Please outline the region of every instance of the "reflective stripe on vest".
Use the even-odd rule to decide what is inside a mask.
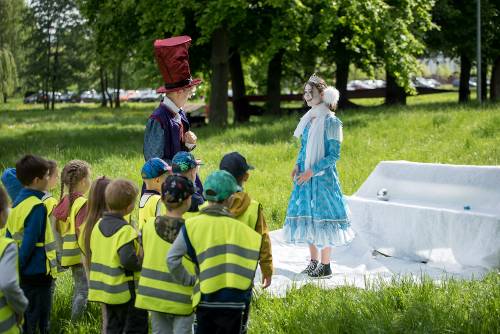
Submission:
[[[151,218],[155,217],[158,215],[163,215],[166,213],[166,209],[165,205],[161,201],[161,195],[146,193],[141,197],[139,205],[138,222],[138,227],[140,232],[144,228],[144,224]],[[158,213],[157,210],[158,206],[160,208]]]
[[[144,253],[144,257],[135,304],[136,307],[152,311],[180,315],[190,315],[193,311],[193,303],[192,299],[193,291],[193,287],[184,286],[176,282],[171,275],[165,261],[165,257],[171,247],[171,244],[159,237],[156,231],[155,224],[155,218],[150,218],[143,227],[142,238]],[[182,264],[191,275],[195,275],[195,267],[194,263],[183,257]]]
[[[244,223],[254,230],[255,230],[259,214],[260,203],[252,199],[250,204],[246,210],[240,215],[234,218]]]
[[[90,271],[88,300],[100,302],[107,304],[122,304],[128,302],[131,297],[129,287],[129,282],[134,280],[134,276],[126,274],[125,269],[121,266],[118,251],[122,246],[137,239],[138,235],[134,228],[129,225],[125,225],[109,237],[104,236],[99,227],[101,219],[92,230],[90,242],[90,249],[92,253]]]
[[[66,222],[60,222],[66,227],[62,229],[64,232],[62,235],[63,243],[62,250],[61,265],[66,267],[67,266],[72,266],[80,263],[81,261],[80,249],[78,245],[76,233],[76,217],[81,208],[87,203],[87,199],[81,196],[80,195],[73,203],[71,207],[70,213],[67,218]]]
[[[258,261],[262,236],[258,233],[244,224],[235,224],[236,220],[229,217],[201,214],[186,221],[186,229],[188,237],[195,251],[199,267],[200,290],[202,294],[212,293],[224,288],[234,288],[242,290],[251,288]]]
[[[43,204],[41,200],[34,196],[30,196],[24,200],[11,210],[10,214],[7,221],[7,227],[12,237],[17,243],[19,248],[21,246],[24,234],[24,222],[35,206]],[[46,257],[46,273],[54,277],[57,275],[58,269],[56,251],[56,244],[48,216],[46,216],[45,227],[44,242],[36,242],[35,247],[44,248]]]
[[[3,291],[0,290],[0,333],[20,333],[19,329],[17,326],[17,322],[16,317],[14,312],[8,304],[3,294]],[[0,258],[2,257],[6,249],[10,244],[15,242],[14,240],[5,238],[0,236]]]

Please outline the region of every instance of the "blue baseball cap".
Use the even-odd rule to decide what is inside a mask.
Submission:
[[[152,158],[146,162],[142,168],[141,173],[142,178],[145,179],[152,179],[160,176],[171,171],[171,167],[163,160],[159,158]]]
[[[199,165],[203,165],[199,162],[201,161],[196,160],[194,156],[189,152],[183,151],[179,151],[179,152],[175,154],[172,160],[172,169],[174,173],[182,173],[194,168]]]

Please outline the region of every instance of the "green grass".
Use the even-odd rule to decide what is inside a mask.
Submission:
[[[252,333],[280,334],[331,333],[498,333],[500,329],[500,281],[498,273],[491,273],[480,281],[461,281],[447,280],[440,286],[425,278],[420,284],[408,279],[397,279],[390,283],[363,290],[347,286],[325,291],[312,286],[292,290],[282,299],[270,297],[266,294],[260,294],[253,304],[251,323]]]
[[[500,304],[498,274],[492,274],[485,279],[471,282],[451,281],[437,287],[431,283],[394,282],[393,285],[364,290],[347,287],[326,291],[313,287],[291,291],[285,299],[272,298],[264,293],[255,299],[252,315],[251,333],[396,332],[499,332]],[[409,97],[407,107],[375,106],[342,112],[338,115],[344,123],[344,141],[338,168],[344,192],[349,195],[355,192],[380,160],[399,160],[480,165],[500,165],[500,104],[486,104],[480,107],[473,103],[464,105],[456,105],[456,92],[434,96]],[[74,158],[86,160],[91,164],[93,176],[124,177],[140,183],[140,169],[143,163],[142,148],[144,125],[155,104],[127,104],[120,110],[101,109],[96,105],[59,105],[55,111],[44,111],[41,106],[23,105],[16,100],[6,105],[0,104],[0,168],[12,166],[23,153],[31,152],[56,160],[61,165]],[[281,228],[291,187],[289,178],[299,147],[292,134],[298,120],[298,115],[289,115],[279,119],[269,116],[252,118],[250,124],[225,128],[203,127],[194,129],[199,139],[199,144],[194,154],[206,163],[201,170],[202,179],[215,169],[223,154],[236,149],[247,157],[248,161],[256,167],[246,187],[247,191],[264,205],[266,218],[271,229]],[[69,317],[71,281],[66,274],[59,281],[54,303],[52,324],[54,332],[98,332],[99,308],[94,306],[81,323],[75,326],[68,322]]]

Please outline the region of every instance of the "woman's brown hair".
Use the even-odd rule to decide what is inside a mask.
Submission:
[[[103,176],[93,182],[90,189],[89,193],[88,204],[88,210],[87,215],[85,220],[84,241],[84,245],[86,252],[86,264],[88,269],[90,265],[91,256],[90,245],[90,237],[93,229],[98,220],[100,219],[105,211],[107,211],[107,207],[105,199],[105,191],[107,187],[112,180]]]
[[[315,81],[312,81],[308,80],[304,85],[303,89],[305,90],[305,88],[307,85],[311,85],[311,86],[316,88],[320,94],[323,93],[328,86],[326,83],[326,81],[322,78],[318,76],[314,75],[315,79]],[[336,105],[334,106],[328,105],[328,106],[331,111],[335,111],[337,106]]]

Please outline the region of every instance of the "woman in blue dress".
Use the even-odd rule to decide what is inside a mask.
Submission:
[[[293,190],[290,198],[284,225],[284,235],[287,242],[295,244],[308,243],[311,257],[309,264],[303,273],[316,278],[326,278],[331,277],[330,259],[331,247],[348,244],[354,237],[354,233],[350,226],[347,207],[342,194],[335,162],[340,158],[340,148],[342,140],[342,123],[332,111],[336,108],[339,96],[338,91],[332,87],[328,87],[323,79],[313,74],[304,87],[304,99],[311,109],[303,116],[294,132],[294,137],[301,137],[301,147],[296,164],[291,174],[294,184]]]

